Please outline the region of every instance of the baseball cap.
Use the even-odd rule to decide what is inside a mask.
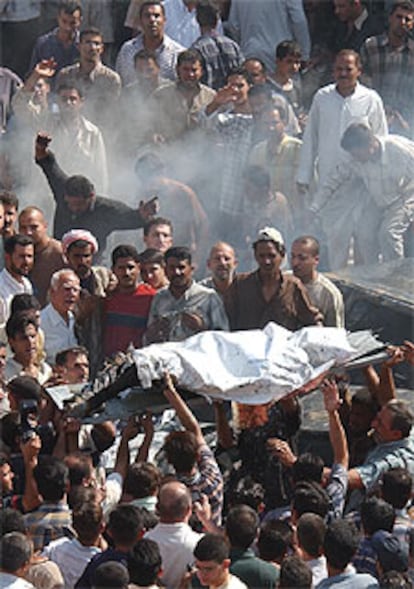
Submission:
[[[255,242],[254,240],[254,245],[259,242],[264,241],[271,241],[284,246],[284,240],[282,235],[280,231],[275,228],[271,227],[266,227],[259,230],[256,237]]]

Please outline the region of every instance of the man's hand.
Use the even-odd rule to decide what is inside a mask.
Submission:
[[[211,114],[222,106],[228,105],[237,100],[236,94],[234,90],[231,85],[227,85],[217,91],[216,95],[210,104],[206,106],[206,110],[207,116]]]
[[[207,495],[201,494],[201,500],[195,502],[193,508],[195,514],[205,528],[208,528],[208,525],[211,521],[212,513],[211,506],[208,499]]]
[[[182,315],[182,321],[183,325],[194,332],[198,332],[202,331],[206,329],[206,325],[203,319],[199,314],[195,313],[184,312]]]
[[[48,147],[49,143],[52,141],[52,137],[48,134],[44,132],[39,132],[36,137],[35,146],[35,160],[39,160],[43,159],[48,156],[49,152]]]
[[[51,78],[55,75],[57,66],[58,65],[54,58],[41,60],[35,67],[33,71],[37,74],[38,78]]]
[[[37,462],[37,458],[41,449],[41,440],[39,435],[35,434],[25,443],[21,442],[20,444],[20,448],[25,464],[30,464],[31,462],[34,466]]]
[[[324,402],[325,408],[328,413],[333,413],[336,411],[338,411],[341,404],[341,401],[338,388],[336,382],[332,380],[325,379],[320,387],[324,397]]]
[[[277,457],[281,463],[285,466],[289,468],[293,466],[297,459],[295,455],[287,442],[278,438],[269,438],[267,441],[267,448],[273,456]]]
[[[412,365],[414,365],[414,343],[410,341],[406,340],[401,348],[403,350],[405,359],[408,362]]]
[[[384,365],[389,368],[391,368],[404,361],[405,359],[405,354],[403,348],[404,347],[390,346],[387,348],[387,352],[389,355],[389,359],[385,360]]]
[[[138,212],[145,221],[149,220],[158,213],[159,209],[159,201],[157,196],[155,196],[147,202],[140,201]]]
[[[125,442],[131,440],[137,436],[139,432],[140,428],[139,421],[138,422],[135,416],[129,418],[127,424],[123,430],[122,433],[122,438]]]
[[[143,429],[146,437],[153,437],[154,433],[154,426],[152,416],[152,412],[150,411],[146,411],[146,412],[140,415],[138,420],[140,425]]]

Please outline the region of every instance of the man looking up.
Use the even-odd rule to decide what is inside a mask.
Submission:
[[[213,289],[219,294],[223,296],[230,286],[233,280],[238,262],[233,248],[229,243],[219,241],[215,243],[211,249],[207,263],[207,268],[210,270],[211,276],[204,279],[200,284]]]
[[[33,267],[34,257],[34,247],[32,238],[25,235],[16,234],[6,240],[4,247],[5,249],[5,267],[0,273],[0,324],[4,324],[7,320],[10,314],[10,306],[14,295],[23,293],[32,294],[33,289],[28,276]]]
[[[194,268],[192,264],[191,251],[185,247],[172,247],[165,253],[166,267],[166,273],[170,283],[169,287],[157,293],[151,306],[146,337],[148,343],[164,341],[181,341],[194,334],[206,330],[228,330],[228,322],[222,301],[218,295],[212,290],[196,283],[193,279]]]
[[[131,344],[136,348],[142,347],[142,339],[146,328],[151,302],[156,292],[149,284],[139,283],[139,254],[132,245],[120,245],[112,251],[112,270],[118,280],[118,284],[112,294],[104,301],[104,352],[107,357],[121,351],[125,353]]]
[[[164,32],[166,19],[164,7],[160,0],[153,0],[149,1],[145,1],[141,4],[139,14],[141,32],[134,38],[124,43],[119,52],[116,62],[116,69],[120,75],[124,86],[135,81],[134,62],[134,55],[142,49],[146,49],[154,53],[160,66],[161,74],[164,77],[171,80],[175,80],[175,70],[177,55],[185,49],[180,45],[168,37]]]
[[[323,313],[324,321],[324,326],[337,327],[344,327],[344,304],[342,295],[338,288],[324,275],[317,271],[319,260],[319,242],[314,237],[305,235],[297,238],[293,243],[291,249],[291,265],[293,273],[303,284],[309,296],[310,302]]]
[[[33,267],[30,273],[30,278],[33,284],[36,297],[43,308],[47,302],[47,293],[49,286],[51,277],[54,272],[63,268],[65,264],[63,256],[61,243],[48,235],[48,225],[42,210],[34,206],[30,206],[22,210],[18,217],[19,231],[21,234],[29,236],[33,240],[34,246],[34,262]]]

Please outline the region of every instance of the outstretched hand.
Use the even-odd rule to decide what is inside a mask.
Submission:
[[[43,159],[47,156],[49,152],[48,147],[53,138],[47,132],[39,131],[36,137],[35,146],[35,159],[38,160]]]

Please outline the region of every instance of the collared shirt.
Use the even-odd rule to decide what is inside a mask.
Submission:
[[[360,49],[364,75],[364,81],[378,92],[386,105],[397,110],[412,123],[412,106],[414,99],[414,90],[412,81],[414,73],[414,40],[408,37],[404,44],[396,48],[391,47],[387,33],[368,38]]]
[[[24,375],[25,371],[23,365],[16,361],[15,358],[8,358],[6,362],[4,373],[4,377],[6,382],[17,376]],[[38,370],[37,379],[42,386],[52,375],[52,369],[48,363],[41,361],[38,366]]]
[[[77,538],[70,539],[65,537],[53,541],[48,544],[43,551],[42,554],[58,565],[63,576],[65,589],[73,589],[77,580],[79,579],[88,563],[90,562],[91,558],[97,554],[101,553],[101,549],[96,546],[85,546],[81,544]]]
[[[344,303],[342,294],[332,281],[327,278],[324,274],[318,272],[315,280],[305,283],[304,286],[309,296],[310,302],[322,312],[324,319],[324,325],[330,327],[345,327]]]
[[[282,41],[289,39],[295,39],[301,47],[303,59],[307,60],[309,57],[311,44],[308,26],[302,0],[287,0],[283,2],[271,0],[260,0],[260,2],[250,2],[243,0],[232,0],[228,24],[239,33],[241,49],[246,58],[254,57],[262,59],[270,72],[275,70],[275,47]]]
[[[57,352],[79,345],[74,331],[75,321],[75,317],[71,311],[68,312],[68,321],[66,322],[62,316],[58,313],[50,302],[41,312],[41,326],[45,334],[45,346],[46,358],[49,363],[54,364]]]
[[[323,580],[317,585],[316,589],[327,589],[333,587],[336,589],[373,589],[379,587],[377,579],[368,574],[361,574],[353,572],[345,572],[337,575],[329,577]]]
[[[270,589],[276,589],[279,578],[279,571],[274,565],[255,556],[253,550],[249,549],[245,550],[231,549],[230,554],[231,563],[230,568],[230,572],[237,576],[243,582],[249,587],[253,588]]]
[[[227,36],[217,34],[213,31],[199,36],[191,47],[201,53],[203,60],[203,76],[201,81],[208,86],[217,90],[225,85],[229,72],[241,66],[244,60],[244,57],[238,44]]]
[[[134,64],[134,56],[142,49],[144,49],[144,40],[141,32],[138,36],[124,43],[119,51],[116,62],[116,69],[120,76],[124,86],[133,83],[136,79]],[[176,63],[178,54],[186,49],[171,39],[166,35],[164,35],[163,41],[159,47],[154,51],[160,68],[160,75],[172,81],[176,78]]]
[[[314,97],[310,111],[303,139],[303,144],[300,154],[299,168],[297,176],[298,182],[309,185],[314,176],[314,168],[316,160],[318,165],[319,185],[323,184],[329,174],[336,166],[340,166],[342,160],[349,161],[349,156],[341,149],[340,142],[343,134],[351,123],[364,123],[369,126],[374,133],[384,137],[387,133],[387,123],[381,98],[376,92],[358,83],[350,96],[344,97],[339,94],[334,83],[320,89]]]
[[[365,40],[370,37],[381,34],[384,29],[383,19],[375,14],[370,14],[365,7],[356,20],[351,23],[338,21],[334,23],[328,43],[329,48],[336,53],[343,49],[352,49],[359,52]]]
[[[44,503],[34,511],[29,513],[24,516],[26,528],[34,544],[34,550],[41,550],[53,540],[66,536],[73,537],[73,532],[71,531],[72,517],[71,512],[67,504],[59,503]]]
[[[5,324],[10,315],[10,308],[13,297],[18,294],[33,294],[33,288],[28,278],[21,276],[21,281],[16,280],[5,267],[0,273],[0,324]]]
[[[64,67],[72,64],[79,58],[79,52],[77,47],[78,37],[78,33],[71,44],[67,46],[60,41],[57,36],[58,28],[57,28],[41,36],[37,40],[33,50],[30,62],[29,71],[32,71],[39,62],[45,59],[53,58],[57,65],[56,68],[56,72],[57,72]]]
[[[171,141],[181,138],[185,133],[196,129],[199,125],[198,113],[214,99],[216,92],[212,89],[202,84],[198,85],[197,91],[193,97],[190,105],[183,91],[181,83],[177,82],[162,86],[155,91],[153,95],[157,112],[155,131],[164,137],[167,141]]]
[[[279,286],[277,291],[270,301],[266,301],[263,296],[262,287],[258,270],[251,273],[238,274],[226,294],[224,299],[232,330],[257,329],[262,329],[269,321],[273,321],[288,329],[295,330],[308,325],[312,325],[317,322],[319,313],[317,309],[312,307],[303,285],[297,278],[287,274],[281,274]]]
[[[184,483],[190,490],[192,497],[193,503],[202,500],[202,495],[207,496],[211,509],[211,518],[216,526],[220,526],[222,518],[223,498],[223,478],[213,453],[206,444],[199,449],[199,455],[197,463],[198,469],[198,473],[193,477],[186,477],[178,475],[178,480]]]
[[[193,281],[190,287],[186,290],[182,296],[178,299],[172,295],[169,286],[157,292],[152,302],[148,322],[149,327],[156,319],[165,317],[169,319],[170,323],[170,328],[167,341],[181,341],[196,333],[182,323],[182,317],[183,313],[195,313],[202,318],[207,330],[229,330],[229,325],[226,313],[221,299],[216,292],[203,286]]]

